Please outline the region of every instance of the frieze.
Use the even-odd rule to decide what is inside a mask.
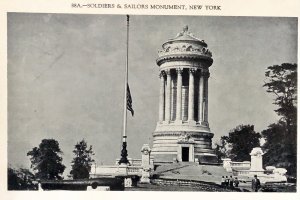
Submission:
[[[194,139],[191,137],[192,136],[186,133],[182,133],[178,138],[177,142],[180,143],[192,144],[195,143]]]
[[[211,139],[213,137],[213,133],[197,132],[198,133],[186,131],[183,133],[185,133],[189,135],[194,138],[206,138]],[[184,132],[180,131],[173,131],[175,132],[169,131],[165,131],[163,132],[154,132],[153,135],[155,137],[161,136],[161,137],[178,136],[179,136]]]
[[[210,57],[212,57],[212,53],[211,52],[208,48],[204,47],[200,49],[201,48],[193,47],[192,45],[186,46],[188,45],[183,45],[179,46],[169,46],[164,49],[158,51],[158,55],[161,56],[167,55],[175,53],[194,53],[204,55]]]
[[[167,61],[179,61],[183,60],[196,61],[201,61],[205,60],[209,63],[206,64],[209,66],[211,65],[213,61],[212,58],[203,55],[193,54],[179,54],[177,55],[173,54],[171,55],[167,55],[160,57],[156,60],[157,64],[160,65]]]

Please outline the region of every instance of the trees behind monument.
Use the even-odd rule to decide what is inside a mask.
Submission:
[[[266,130],[262,131],[262,134],[266,141],[263,147],[265,152],[264,161],[265,165],[274,165],[278,167],[283,167],[287,168],[289,174],[296,175],[297,163],[297,101],[297,64],[284,63],[280,65],[275,65],[268,67],[265,74],[266,78],[266,82],[263,86],[267,88],[267,92],[274,95],[274,104],[279,107],[274,111],[281,117],[278,122],[270,125]]]
[[[95,154],[93,153],[92,149],[92,146],[88,146],[84,139],[75,145],[75,150],[74,148],[73,152],[75,155],[75,156],[72,161],[72,169],[70,172],[71,176],[72,174],[73,179],[80,179],[89,178],[89,173],[91,170],[91,166],[94,161],[91,156]]]
[[[66,167],[62,164],[62,152],[57,141],[53,139],[43,139],[41,143],[40,143],[38,147],[34,147],[32,150],[27,153],[27,156],[30,156],[31,166],[35,173],[36,178],[42,180],[61,180],[62,178],[61,174],[63,173]]]
[[[38,188],[37,183],[33,182],[35,181],[35,177],[33,173],[32,173],[27,169],[23,168],[17,169],[11,168],[13,167],[8,167],[7,175],[8,179],[7,181],[8,188],[6,189],[11,190],[37,190]]]
[[[249,161],[250,159],[250,155],[249,155],[252,149],[259,146],[261,137],[260,133],[254,131],[254,125],[240,125],[235,128],[229,132],[228,136],[222,136],[220,142],[220,144],[216,144],[217,148],[216,149],[216,153],[219,158],[220,161],[222,157],[223,158],[228,157],[235,161]]]
[[[268,126],[269,127],[261,132],[261,136],[266,140],[262,147],[265,153],[263,157],[264,166],[273,166],[286,168],[288,174],[296,176],[297,162],[297,64],[284,63],[280,65],[275,65],[268,67],[265,73],[266,80],[264,86],[267,90],[267,92],[274,95],[274,104],[278,106],[274,111],[281,117],[279,121]],[[241,161],[250,160],[250,155],[245,155],[250,153],[249,148],[257,147],[255,145],[260,146],[256,138],[251,138],[259,136],[256,134],[248,134],[251,128],[240,126],[229,133],[229,136],[222,136],[220,142],[216,144],[216,153],[220,159],[222,158],[229,157],[237,161]]]

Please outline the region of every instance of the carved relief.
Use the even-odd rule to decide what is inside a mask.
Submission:
[[[253,148],[250,154],[252,156],[260,157],[264,154],[261,148],[259,147],[255,147],[257,148]]]
[[[187,47],[186,50],[187,51],[192,51],[192,46],[191,45]]]
[[[145,155],[146,155],[150,154],[151,150],[149,146],[150,145],[144,144],[142,147],[141,152]]]
[[[192,52],[199,53],[203,55],[209,56],[211,57],[212,55],[210,51],[206,48],[204,47],[201,49],[198,48],[192,45],[191,45],[187,47],[186,46],[186,45],[179,46],[179,45],[177,46],[172,46],[174,47],[168,46],[163,49],[158,51],[159,54],[174,52]]]
[[[203,132],[199,133],[199,132],[196,133],[192,132],[188,132],[186,131],[185,133],[189,134],[190,137],[197,138],[201,138],[199,139],[203,138],[210,139],[214,136],[213,135],[212,133],[207,133]],[[166,132],[154,132],[153,135],[155,137],[163,137],[176,136],[180,136],[182,132],[181,131],[175,132],[177,131],[173,132],[169,132],[165,131]]]
[[[186,44],[182,45],[172,46],[167,46],[163,49],[158,51],[158,54],[161,55],[173,53],[182,52],[188,52],[199,53],[199,54],[207,56],[212,57],[212,53],[208,49],[204,47],[201,49],[200,49],[193,45],[189,45],[187,48]]]
[[[190,135],[186,133],[182,133],[179,137],[177,141],[179,143],[187,143],[192,144],[190,143],[195,143],[194,139],[193,138],[192,139]]]

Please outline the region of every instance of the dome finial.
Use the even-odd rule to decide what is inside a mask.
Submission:
[[[188,25],[185,25],[183,28],[183,33],[187,33],[188,31]]]

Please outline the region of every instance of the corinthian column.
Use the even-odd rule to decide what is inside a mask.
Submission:
[[[171,109],[170,111],[171,105],[170,107],[171,103],[171,75],[170,70],[166,70],[167,78],[166,93],[166,100],[165,104],[166,102],[165,109],[165,121],[169,122],[170,120]]]
[[[182,119],[182,107],[181,109],[182,105],[182,74],[183,70],[179,68],[177,70],[176,68],[177,74],[177,96],[176,103],[177,101],[176,106],[176,121],[181,121]]]
[[[165,95],[165,83],[164,72],[162,71],[159,76],[160,78],[160,90],[159,105],[159,120],[160,122],[164,121],[164,111],[165,97],[164,99]]]
[[[205,86],[204,91],[205,91],[204,96],[204,106],[205,104],[204,109],[204,121],[208,126],[208,79],[210,75],[210,73],[208,72],[206,72],[204,78],[204,88]]]
[[[199,91],[198,106],[198,120],[200,124],[203,122],[203,104],[204,100],[203,98],[204,90],[203,92],[204,88],[204,82],[203,73],[201,70],[201,73],[199,75]]]
[[[189,72],[189,93],[188,110],[188,120],[189,122],[194,121],[194,75],[195,69],[190,69]]]

